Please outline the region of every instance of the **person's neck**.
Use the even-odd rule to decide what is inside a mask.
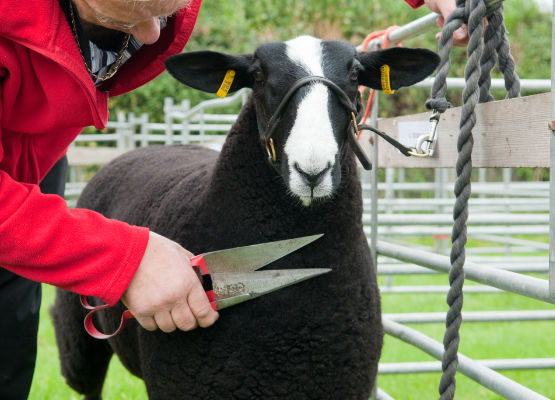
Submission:
[[[116,52],[120,50],[125,39],[126,34],[123,32],[107,28],[87,22],[79,17],[79,21],[81,25],[84,34],[86,38],[96,44],[100,48],[104,50]]]

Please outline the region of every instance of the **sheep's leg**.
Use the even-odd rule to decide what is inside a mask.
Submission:
[[[64,376],[69,386],[80,393],[84,394],[86,400],[100,400],[102,388],[112,354],[112,350],[107,341],[94,339],[83,329],[83,322],[85,311],[80,303],[78,295],[57,288],[56,302],[51,310],[54,323],[62,370]]]

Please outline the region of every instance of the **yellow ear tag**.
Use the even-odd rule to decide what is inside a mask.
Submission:
[[[382,89],[383,93],[388,94],[393,94],[394,92],[395,91],[391,89],[390,82],[390,69],[389,65],[385,64],[380,67],[381,77],[381,81]]]
[[[219,89],[216,94],[221,98],[225,98],[229,91],[235,77],[235,71],[233,70],[228,70],[226,73],[222,83]]]

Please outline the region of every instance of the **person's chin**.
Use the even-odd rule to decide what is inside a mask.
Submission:
[[[126,33],[120,31],[108,28],[85,21],[81,19],[81,25],[83,32],[87,39],[95,43],[99,47],[104,50],[112,51],[116,52],[120,50]]]

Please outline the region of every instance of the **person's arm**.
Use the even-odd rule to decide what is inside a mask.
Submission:
[[[147,228],[134,227],[118,221],[108,220],[99,214],[88,210],[70,210],[63,199],[56,195],[45,195],[40,192],[38,185],[19,183],[4,171],[0,171],[0,266],[29,279],[47,283],[85,295],[97,296],[109,304],[115,304],[124,292],[140,262],[147,246],[149,233]]]
[[[41,194],[37,185],[23,184],[13,180],[5,171],[0,171],[0,266],[29,279],[51,284],[78,293],[98,297],[110,304],[114,304],[121,298],[144,328],[151,330],[158,328],[168,332],[178,328],[185,330],[213,324],[219,315],[211,308],[204,291],[189,261],[191,254],[177,244],[142,227],[131,226],[123,222],[107,219],[94,211],[79,209],[68,209],[63,199],[58,196]]]

